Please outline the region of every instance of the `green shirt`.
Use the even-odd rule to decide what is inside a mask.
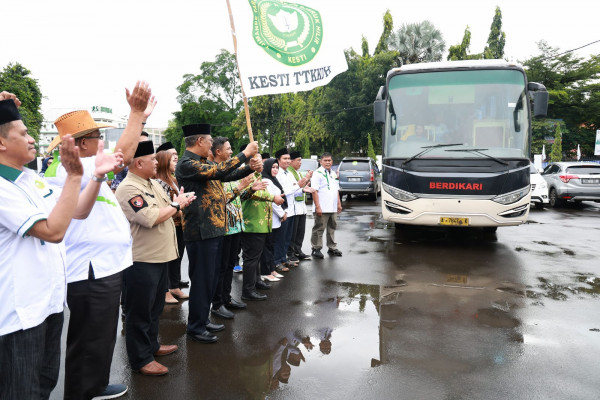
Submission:
[[[244,200],[242,202],[244,225],[244,232],[255,233],[270,233],[272,230],[272,202],[275,196],[264,190],[253,193],[250,199]]]

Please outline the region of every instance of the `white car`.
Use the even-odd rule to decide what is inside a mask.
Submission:
[[[549,204],[549,199],[548,186],[546,181],[537,170],[535,166],[532,163],[530,166],[530,179],[532,192],[531,193],[531,202],[534,203],[537,209],[542,209]]]

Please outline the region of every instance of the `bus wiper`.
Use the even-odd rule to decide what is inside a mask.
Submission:
[[[463,143],[454,143],[452,144],[440,144],[422,147],[424,150],[414,155],[408,159],[403,162],[402,165],[403,166],[415,159],[435,148],[437,148],[455,146],[463,145]]]
[[[483,153],[482,151],[488,150],[490,149],[482,148],[467,148],[465,149],[455,149],[447,150],[445,151],[462,152],[473,152],[493,160],[501,164],[508,166],[510,164],[506,162],[493,156]]]

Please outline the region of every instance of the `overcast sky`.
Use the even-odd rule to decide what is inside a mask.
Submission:
[[[46,117],[53,118],[62,113],[95,105],[111,107],[116,113],[125,114],[129,111],[124,97],[125,87],[132,87],[137,79],[148,80],[159,102],[148,126],[165,127],[175,111],[179,110],[176,87],[182,83],[182,76],[187,73],[196,74],[202,61],[212,61],[221,48],[233,50],[226,0],[102,0],[93,2],[78,0],[5,0],[0,9],[3,32],[0,38],[0,68],[11,62],[19,62],[32,71],[32,76],[37,79],[45,97],[42,107]],[[367,37],[372,53],[381,34],[383,13],[390,8],[396,29],[402,24],[430,20],[442,33],[447,46],[459,43],[468,24],[472,34],[471,53],[481,52],[486,43],[496,5],[501,7],[503,28],[507,35],[505,55],[511,61],[523,60],[538,54],[536,43],[542,39],[564,51],[600,39],[600,29],[597,21],[600,14],[600,1],[596,0],[403,0],[322,0],[322,7],[334,9],[338,16],[335,29],[345,33],[346,40],[342,46],[360,51],[361,36]],[[582,57],[600,53],[600,42],[577,52]]]

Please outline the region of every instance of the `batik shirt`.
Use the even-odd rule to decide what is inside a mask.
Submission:
[[[196,241],[210,239],[226,235],[226,208],[227,198],[221,182],[235,181],[249,175],[252,171],[248,166],[237,169],[239,165],[246,161],[245,155],[241,153],[227,161],[217,164],[188,150],[186,150],[178,162],[176,169],[176,178],[179,185],[184,187],[186,192],[194,192],[197,198],[189,206],[184,209],[183,230],[185,241]]]
[[[250,199],[253,193],[254,193],[250,187],[244,189],[240,192],[238,188],[240,180],[233,182],[223,182],[223,186],[228,200],[226,207],[227,220],[226,221],[226,235],[231,235],[241,233],[244,229],[242,206],[241,199]]]
[[[272,232],[272,202],[275,197],[266,190],[261,190],[254,193],[250,199],[242,201],[243,214],[245,227],[244,232],[255,233],[268,233]]]

